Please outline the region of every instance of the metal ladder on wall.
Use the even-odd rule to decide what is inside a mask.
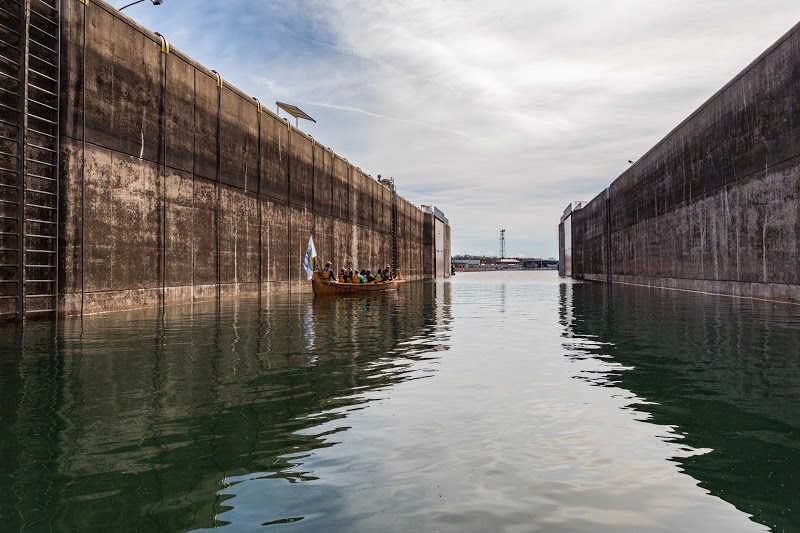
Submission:
[[[0,319],[22,319],[34,316],[53,316],[57,309],[58,279],[59,197],[59,129],[60,29],[59,0],[5,0],[0,7]]]

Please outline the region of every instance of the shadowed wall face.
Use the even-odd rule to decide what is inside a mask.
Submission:
[[[702,291],[800,303],[800,271],[798,267],[800,228],[800,123],[797,119],[800,109],[800,27],[796,26],[609,186],[609,191],[573,213],[574,277]]]
[[[226,83],[221,77],[179,53],[162,47],[160,39],[101,1],[89,3],[65,2],[62,8],[62,162],[63,285],[60,306],[68,314],[162,304],[175,301],[222,297],[282,290],[310,290],[300,261],[312,234],[321,259],[334,261],[335,267],[377,268],[392,261],[392,191]],[[435,241],[420,209],[401,198],[397,198],[398,265],[405,279],[434,278],[434,267],[424,259]],[[449,263],[449,226],[445,246]]]

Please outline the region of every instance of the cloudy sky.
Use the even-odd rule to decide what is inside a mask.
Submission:
[[[456,0],[165,0],[160,7],[145,1],[124,11],[148,28],[164,34],[171,44],[222,75],[228,82],[268,104],[279,100],[297,104],[318,121],[301,123],[301,128],[368,173],[395,177],[399,193],[413,203],[437,205],[451,221],[453,254],[499,254],[499,229],[506,229],[506,255],[557,257],[557,224],[564,207],[572,200],[590,200],[672,129],[800,20],[799,0]],[[111,4],[119,8],[131,0],[112,0]]]

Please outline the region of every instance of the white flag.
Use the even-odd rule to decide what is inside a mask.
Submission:
[[[312,279],[314,270],[312,265],[314,260],[317,256],[317,253],[313,241],[313,236],[310,236],[307,248],[303,257],[303,266],[306,272],[308,281]]]

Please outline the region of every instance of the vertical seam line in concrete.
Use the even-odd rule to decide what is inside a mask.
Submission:
[[[161,131],[160,133],[162,141],[162,163],[161,167],[162,173],[162,211],[161,215],[162,221],[162,261],[161,284],[161,290],[162,310],[166,302],[166,288],[167,250],[166,239],[167,233],[166,229],[167,219],[167,189],[166,185],[167,175],[167,127],[166,104],[166,95],[168,60],[168,54],[162,51],[159,55],[160,59],[163,59],[162,80],[161,95]]]
[[[259,261],[258,278],[258,293],[259,303],[261,303],[263,278],[263,232],[262,227],[263,223],[261,193],[262,171],[262,161],[261,157],[262,143],[262,117],[261,104],[259,103],[257,107],[257,124],[258,128],[257,149],[257,174],[256,197],[258,224]]]
[[[292,242],[292,233],[291,229],[292,213],[292,201],[291,196],[292,192],[291,185],[291,128],[287,119],[287,148],[286,152],[287,156],[287,248],[287,278],[288,292],[292,293],[292,259],[291,261],[292,252],[291,248]]]
[[[83,33],[82,66],[81,70],[82,78],[82,145],[81,168],[81,193],[80,197],[81,209],[80,219],[81,231],[81,260],[80,258],[81,279],[80,317],[83,317],[84,311],[85,289],[85,194],[86,168],[86,66],[87,44],[88,4],[83,4]]]
[[[336,202],[335,198],[334,185],[333,154],[331,150],[328,154],[328,159],[330,163],[329,177],[330,195],[329,212],[332,219],[335,216],[335,208]],[[332,222],[332,227],[334,230],[334,236],[331,245],[332,251],[336,251],[336,235],[339,233],[335,231],[335,225],[333,219]],[[323,146],[323,156],[326,152],[326,150]]]
[[[26,165],[27,111],[27,73],[29,42],[30,10],[30,2],[27,0],[19,3],[20,13],[20,44],[18,70],[19,94],[19,124],[17,134],[18,141],[17,166],[17,261],[18,283],[16,308],[17,320],[21,322],[25,320],[25,232],[25,186],[27,170]]]
[[[312,137],[312,165],[311,182],[312,194],[311,213],[312,215],[311,232],[316,228],[316,200],[315,193],[316,163],[316,155],[315,142]]]
[[[60,276],[59,272],[61,264],[59,260],[60,253],[63,247],[60,243],[61,239],[61,218],[62,214],[61,199],[61,127],[62,121],[61,92],[62,56],[61,52],[62,38],[61,34],[62,28],[63,0],[56,0],[58,23],[57,30],[57,45],[56,43],[58,69],[56,87],[56,106],[58,110],[56,116],[59,123],[56,127],[56,179],[55,183],[56,199],[55,234],[56,240],[54,262],[53,314],[54,322],[58,323],[59,308]]]
[[[196,267],[196,261],[195,257],[196,253],[195,246],[196,235],[195,212],[196,207],[195,203],[196,187],[196,163],[195,159],[196,151],[196,137],[197,133],[196,114],[196,82],[197,70],[193,67],[193,74],[192,78],[193,82],[192,105],[193,103],[192,116],[193,121],[192,128],[192,179],[191,222],[191,282],[191,301],[194,302],[195,298],[196,275],[195,271]]]
[[[222,232],[221,223],[221,216],[222,212],[221,203],[221,161],[222,157],[221,150],[221,114],[222,92],[221,82],[217,84],[218,96],[218,102],[216,132],[216,224],[216,249],[217,298],[218,305],[221,299],[221,236]]]
[[[348,160],[346,163],[347,167],[347,218],[348,226],[356,226],[356,220],[355,209],[350,209],[350,203],[353,202],[353,207],[355,207],[355,201],[353,198],[353,167]],[[358,259],[357,254],[353,254],[351,260],[353,264],[353,269],[358,268]],[[351,242],[349,252],[352,254],[357,243]],[[350,234],[352,235],[354,231],[350,230]]]
[[[610,188],[606,188],[606,222],[605,226],[606,234],[606,251],[607,257],[606,261],[607,277],[607,283],[613,283],[611,247],[611,205]]]
[[[195,219],[197,207],[196,197],[197,195],[197,69],[193,67],[192,70],[192,302],[194,302],[194,291],[197,284],[197,222]]]

